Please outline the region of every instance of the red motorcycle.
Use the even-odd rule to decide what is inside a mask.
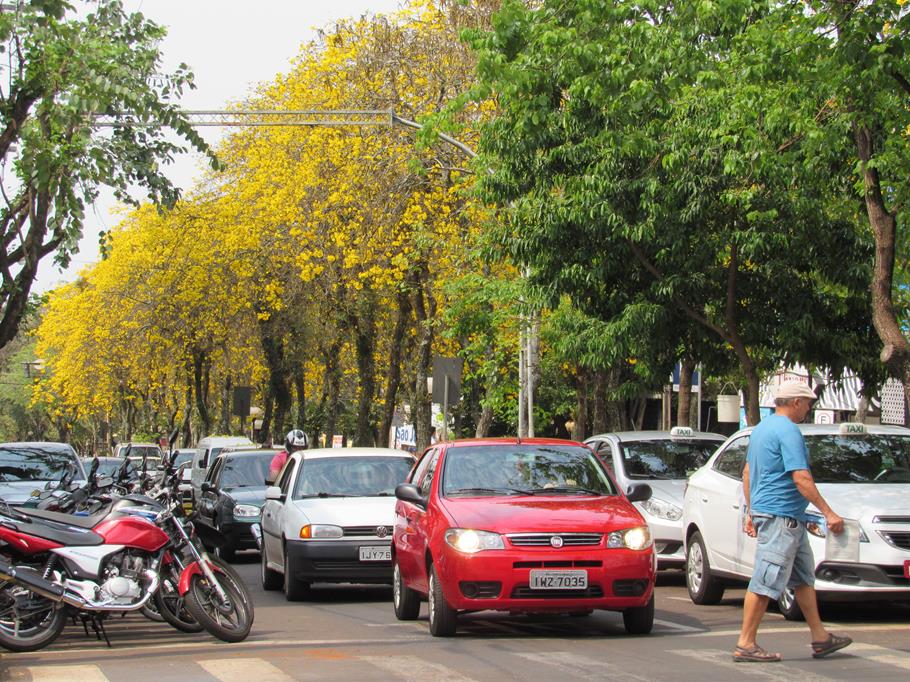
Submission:
[[[175,627],[190,631],[195,622],[180,628],[179,613],[168,600],[178,597],[198,624],[222,641],[235,642],[246,639],[253,621],[253,602],[240,577],[227,565],[200,550],[181,518],[168,508],[114,504],[91,516],[79,516],[44,510],[0,506],[0,645],[12,651],[33,651],[47,646],[59,636],[69,615],[74,612],[88,620],[103,634],[103,619],[110,614],[142,610],[153,598],[160,613]],[[180,505],[170,505],[179,513]],[[172,593],[165,594],[162,584]]]

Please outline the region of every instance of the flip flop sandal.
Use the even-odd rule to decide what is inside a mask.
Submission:
[[[734,649],[733,658],[735,662],[776,662],[781,661],[781,655],[778,653],[770,653],[757,645],[750,647],[744,647],[738,646]]]
[[[852,638],[845,636],[839,636],[831,633],[825,641],[813,641],[811,644],[813,658],[821,658],[844,648],[852,643]]]

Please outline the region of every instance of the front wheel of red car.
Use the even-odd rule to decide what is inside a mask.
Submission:
[[[654,621],[654,597],[653,592],[648,602],[645,606],[626,609],[623,613],[623,618],[625,629],[628,634],[639,635],[651,633]]]
[[[457,612],[448,603],[444,597],[441,584],[436,574],[435,567],[431,565],[429,576],[428,604],[429,608],[429,625],[430,633],[436,637],[450,637],[455,635]]]
[[[393,565],[393,603],[395,615],[398,620],[414,620],[418,617],[420,608],[420,597],[418,593],[406,586],[398,563],[396,559]]]

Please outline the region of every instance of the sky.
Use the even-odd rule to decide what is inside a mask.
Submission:
[[[315,30],[329,25],[339,19],[392,12],[399,8],[402,0],[257,0],[251,3],[232,0],[124,0],[125,11],[138,11],[169,30],[161,46],[165,72],[171,71],[182,61],[190,66],[195,75],[196,90],[186,91],[179,104],[186,109],[223,109],[227,103],[242,100],[253,91],[257,83],[272,80],[278,73],[287,72],[301,45],[315,37]],[[80,270],[98,260],[98,234],[116,225],[120,218],[112,211],[116,204],[109,192],[103,192],[94,206],[87,208],[83,238],[69,268],[62,273],[49,256],[41,262],[33,293],[41,293],[74,279]],[[164,169],[170,179],[184,190],[188,189],[204,164],[198,155],[186,154]],[[209,144],[215,144],[226,131],[220,128],[200,128],[199,132]]]

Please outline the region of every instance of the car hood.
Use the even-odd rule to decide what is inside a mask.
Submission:
[[[309,521],[316,523],[343,526],[394,525],[396,497],[392,496],[379,497],[314,498],[292,501],[293,505],[304,514]]]
[[[683,479],[666,480],[662,479],[655,479],[645,480],[635,479],[630,481],[630,485],[645,483],[652,488],[652,497],[661,499],[676,505],[682,507],[685,489],[687,481]]]
[[[595,497],[562,496],[542,497],[521,497],[444,498],[442,505],[458,527],[497,531],[501,533],[530,532],[604,532],[645,524],[643,518],[625,498],[620,496]]]
[[[18,481],[4,482],[0,483],[0,499],[10,504],[20,504],[32,497],[32,492],[44,492],[47,481],[32,480],[34,481]]]
[[[889,484],[861,484],[855,483],[843,484],[821,483],[817,485],[822,496],[831,508],[841,517],[869,522],[872,516],[885,514],[910,516],[910,484],[897,483]],[[817,511],[811,504],[808,511]]]
[[[225,488],[223,492],[237,503],[248,504],[254,504],[261,507],[265,501],[265,496],[266,486],[257,486],[255,487],[245,487]]]

